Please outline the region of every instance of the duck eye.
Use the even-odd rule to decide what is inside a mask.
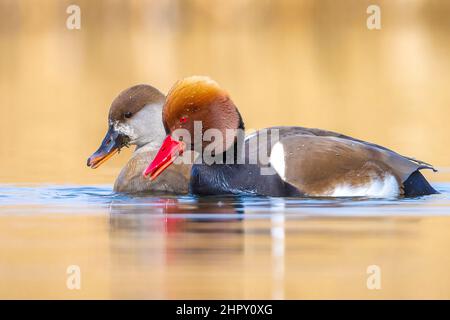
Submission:
[[[132,113],[130,112],[126,112],[125,114],[124,112],[124,117],[127,118],[131,118],[132,117]]]
[[[180,119],[180,123],[186,123],[188,119],[188,118],[184,116],[185,117],[181,117]]]

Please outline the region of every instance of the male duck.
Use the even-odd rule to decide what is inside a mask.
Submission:
[[[240,145],[238,134],[217,144],[216,155],[220,153],[219,159],[232,157],[237,163],[224,165],[222,160],[215,163],[202,162],[193,165],[190,180],[190,191],[195,194],[203,195],[222,194],[246,194],[272,196],[333,196],[395,197],[400,196],[411,197],[437,193],[420,172],[421,169],[434,169],[431,165],[399,154],[384,147],[330,131],[297,127],[275,127],[262,130],[246,138],[245,143]],[[206,77],[195,76],[186,78],[176,83],[168,94],[163,109],[163,123],[168,135],[155,158],[144,173],[153,180],[164,171],[169,169],[172,162],[187,146],[196,147],[193,142],[180,141],[181,132],[188,132],[191,137],[195,135],[195,123],[201,123],[203,136],[210,128],[224,135],[226,131],[244,129],[244,124],[237,108],[226,92],[214,81]],[[268,131],[272,137],[275,131],[279,138],[268,150],[269,163],[258,162],[251,164],[248,160],[265,144],[257,141],[262,132]],[[208,151],[208,144],[204,136],[200,147],[202,152]],[[239,162],[238,150],[243,150],[244,163]],[[273,174],[267,174],[263,168],[272,170]]]

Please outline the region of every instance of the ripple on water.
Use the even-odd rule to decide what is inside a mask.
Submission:
[[[110,185],[90,186],[64,185],[0,185],[0,213],[4,214],[44,212],[75,213],[82,211],[117,214],[143,214],[164,215],[171,217],[192,217],[200,219],[223,219],[241,217],[250,218],[267,217],[281,212],[288,218],[311,216],[368,216],[391,215],[450,215],[450,183],[436,185],[441,194],[410,199],[378,199],[356,198],[284,198],[229,196],[195,197],[197,196],[138,195],[132,196],[113,192]]]

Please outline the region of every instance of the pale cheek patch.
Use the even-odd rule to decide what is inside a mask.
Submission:
[[[121,123],[116,122],[115,124],[114,122],[114,129],[118,132],[129,137],[132,141],[136,139],[135,129],[134,131],[133,127],[127,124]]]
[[[282,179],[285,180],[285,173],[286,169],[285,166],[286,162],[285,161],[285,157],[284,148],[281,142],[277,142],[273,147],[271,151],[270,158],[269,163],[270,161],[270,164]]]
[[[326,195],[328,196],[337,197],[355,197],[362,196],[360,197],[383,198],[395,197],[399,196],[400,190],[399,185],[395,177],[391,175],[387,175],[384,179],[376,178],[372,179],[371,182],[365,185],[357,186],[353,186],[349,184],[342,184],[335,187],[333,191]]]

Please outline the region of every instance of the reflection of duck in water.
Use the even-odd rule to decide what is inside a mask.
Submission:
[[[149,85],[136,85],[121,92],[113,101],[109,111],[108,122],[108,131],[98,150],[88,158],[87,165],[95,169],[119,151],[123,146],[135,145],[136,149],[131,158],[121,171],[115,182],[114,191],[131,193],[142,192],[164,192],[182,194],[187,192],[191,166],[187,164],[174,165],[165,172],[157,182],[152,182],[142,177],[142,173],[148,164],[154,157],[165,136],[165,131],[161,121],[162,108],[165,98],[161,92]]]
[[[189,292],[189,284],[198,286],[203,281],[205,286],[211,286],[210,278],[204,276],[204,268],[213,268],[231,262],[238,268],[242,260],[242,255],[248,246],[246,238],[247,224],[242,221],[243,215],[235,213],[242,212],[241,204],[238,199],[213,199],[184,197],[164,198],[149,197],[141,198],[135,197],[131,198],[124,198],[110,205],[109,225],[104,226],[108,230],[110,266],[112,283],[111,291],[119,296],[124,296],[124,290],[134,290],[132,294],[142,293],[144,298],[168,298],[176,296],[170,290]],[[225,267],[225,274],[230,271]]]
[[[225,160],[229,154],[234,156],[235,164],[207,163],[195,164],[192,168],[190,186],[192,192],[199,195],[236,194],[275,196],[357,196],[376,197],[417,196],[437,193],[420,172],[421,169],[435,169],[430,165],[401,155],[384,147],[337,133],[318,129],[311,129],[300,127],[275,127],[268,129],[279,132],[279,140],[268,151],[270,158],[270,167],[274,169],[274,174],[261,174],[261,165],[249,164],[248,158],[244,164],[236,164],[236,153],[240,145],[235,138],[225,138],[222,147],[216,154],[222,154]],[[238,110],[228,94],[214,81],[206,77],[197,77],[185,78],[175,84],[168,95],[163,110],[163,122],[168,134],[155,158],[144,173],[153,180],[173,162],[179,152],[186,147],[185,142],[178,140],[177,133],[182,129],[190,133],[191,137],[195,136],[195,122],[202,122],[202,132],[212,129],[226,137],[226,132],[244,129],[244,123]],[[249,137],[245,143],[250,146],[249,154],[258,153],[258,144],[251,145]],[[202,152],[208,146],[204,142]],[[194,144],[191,138],[192,148]]]
[[[195,232],[195,223],[210,222],[226,222],[239,221],[243,220],[244,206],[239,196],[228,196],[219,198],[215,197],[183,198],[149,198],[145,197],[139,198],[135,198],[131,201],[123,202],[111,203],[110,208],[110,214],[111,222],[114,228],[148,230],[152,227],[163,228],[168,232],[175,232],[188,229]]]
[[[113,201],[110,205],[110,213],[118,215],[122,214],[147,215],[153,215],[162,214],[166,216],[174,215],[175,217],[179,215],[184,218],[195,220],[199,219],[203,221],[208,221],[208,215],[215,217],[211,220],[224,219],[219,215],[226,215],[227,218],[234,219],[236,216],[244,213],[244,200],[239,196],[232,196],[212,197],[162,197],[158,198],[154,197],[135,197],[125,202],[121,201]]]

